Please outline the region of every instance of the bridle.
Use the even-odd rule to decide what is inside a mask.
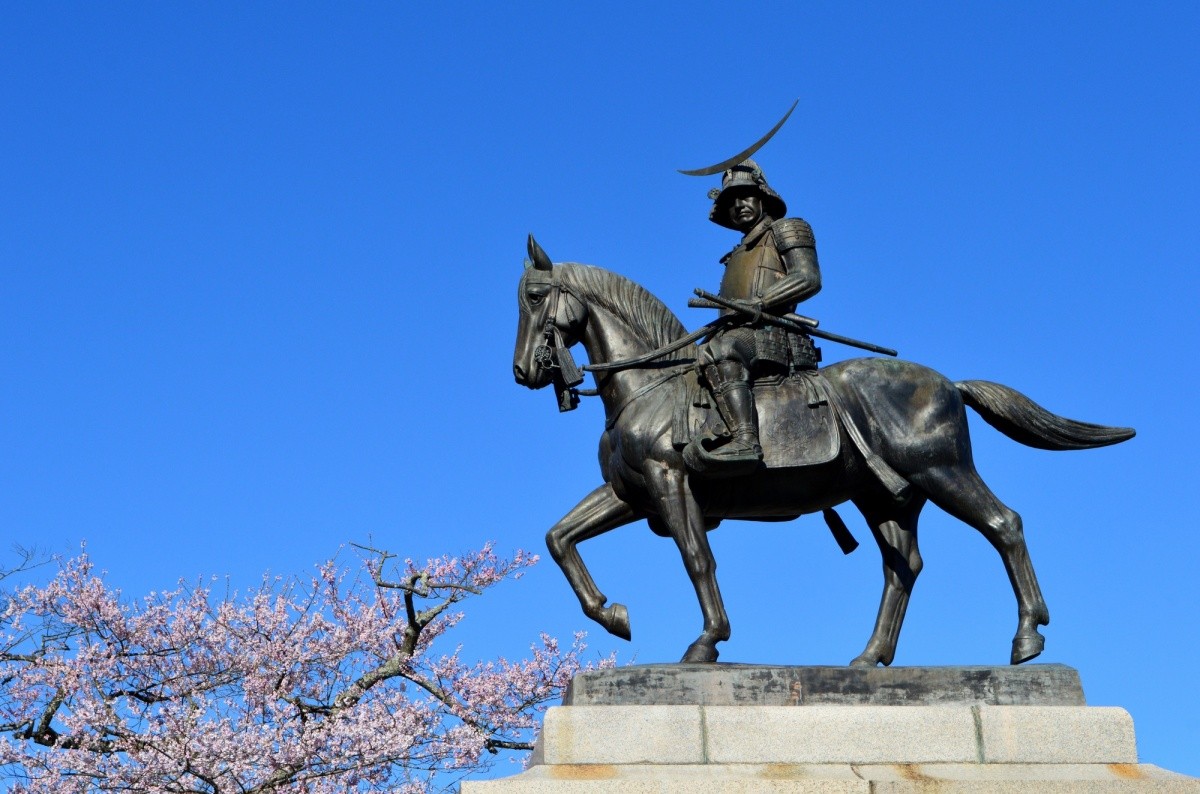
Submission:
[[[600,396],[600,389],[576,389],[584,380],[584,371],[591,371],[597,378],[610,376],[613,372],[651,364],[662,356],[689,344],[713,330],[707,326],[646,355],[621,361],[590,364],[581,369],[577,366],[557,324],[559,309],[565,306],[567,323],[573,324],[578,318],[564,295],[572,297],[581,305],[586,305],[583,299],[562,282],[559,267],[550,271],[550,292],[546,295],[549,305],[542,329],[543,342],[535,347],[533,357],[538,367],[551,372],[560,413],[578,408],[580,397]],[[618,417],[629,404],[665,383],[685,373],[693,361],[688,360],[670,364],[672,371],[643,385],[624,398],[611,413],[605,428],[610,429]]]
[[[533,355],[535,362],[540,368],[551,372],[560,412],[570,411],[578,406],[580,396],[596,396],[597,390],[579,390],[575,388],[584,381],[583,373],[576,364],[568,346],[564,342],[561,332],[557,324],[557,316],[561,305],[565,304],[567,322],[573,324],[577,319],[569,301],[562,300],[564,294],[574,297],[582,305],[583,301],[561,281],[559,269],[551,269],[550,274],[550,293],[546,296],[550,303],[542,330],[543,342],[535,347]]]

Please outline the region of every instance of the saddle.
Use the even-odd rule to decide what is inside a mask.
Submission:
[[[840,436],[837,417],[831,404],[827,385],[818,370],[799,370],[790,374],[757,379],[752,383],[759,424],[759,437],[765,469],[787,468],[817,465],[834,460],[840,451]],[[729,436],[729,430],[712,404],[707,390],[700,385],[696,372],[686,374],[687,386],[676,405],[672,439],[675,447],[681,449],[695,438]]]
[[[785,376],[758,379],[752,383],[759,423],[759,442],[763,452],[763,469],[778,469],[819,465],[833,460],[840,452],[842,431],[861,455],[868,469],[896,500],[903,500],[909,494],[910,484],[872,449],[855,423],[849,409],[837,396],[819,369],[796,370]],[[730,431],[711,404],[707,390],[699,384],[698,375],[692,372],[687,375],[687,386],[676,404],[672,440],[676,449],[682,449],[694,439],[730,436]]]

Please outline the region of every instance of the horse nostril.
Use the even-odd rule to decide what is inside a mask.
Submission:
[[[525,379],[525,374],[522,368],[518,364],[514,364],[513,369],[515,379],[518,383],[522,383]]]

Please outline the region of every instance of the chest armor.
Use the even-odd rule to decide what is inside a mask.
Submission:
[[[725,269],[719,292],[722,297],[737,299],[759,299],[769,287],[786,275],[786,270],[781,257],[775,247],[772,234],[769,230],[748,244],[744,242],[736,248],[724,259]]]

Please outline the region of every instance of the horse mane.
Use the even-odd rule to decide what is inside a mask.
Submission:
[[[640,337],[648,342],[651,349],[659,348],[685,335],[687,330],[672,311],[659,299],[639,284],[619,274],[594,266],[568,262],[560,265],[564,283],[580,292],[588,301],[626,320]],[[688,346],[662,358],[666,360],[688,355]]]

